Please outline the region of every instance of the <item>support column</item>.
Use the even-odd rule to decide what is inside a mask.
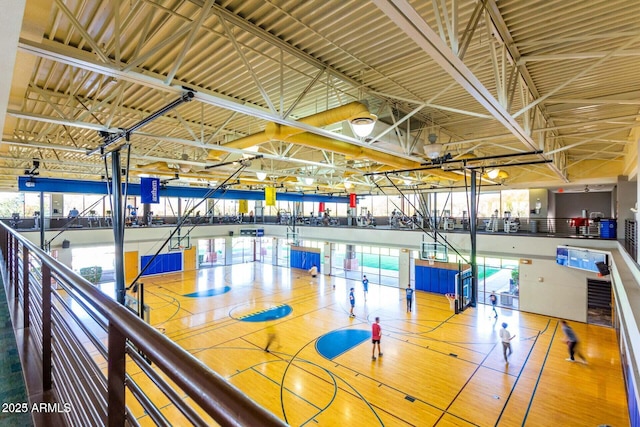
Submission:
[[[272,246],[272,265],[277,266],[278,264],[278,254],[280,243],[280,239],[274,237],[273,239]]]
[[[332,262],[332,244],[328,242],[324,242],[323,255],[324,258],[323,263],[324,261],[323,267],[321,270],[321,274],[328,276],[331,274]]]
[[[410,283],[411,277],[411,264],[410,260],[411,250],[404,248],[400,250],[399,257],[399,281],[398,285],[400,288],[404,288]]]
[[[477,253],[477,202],[476,190],[477,186],[476,182],[477,172],[472,169],[471,174],[470,196],[471,200],[470,207],[470,237],[471,249],[470,260],[472,271],[472,282],[470,300],[470,306],[475,307],[478,299],[478,284]]]
[[[121,174],[120,153],[118,149],[111,153],[112,165],[112,175],[113,219],[115,267],[114,277],[117,303],[124,304],[125,300],[125,291],[124,252],[124,231],[125,227],[124,220],[124,207],[121,183]]]
[[[225,261],[225,265],[230,265],[232,264],[233,256],[233,237],[234,236],[230,235],[225,237],[225,251],[224,255]]]
[[[346,251],[344,259],[344,264],[343,268],[346,270],[358,270],[358,263],[356,249],[356,245],[346,245]]]

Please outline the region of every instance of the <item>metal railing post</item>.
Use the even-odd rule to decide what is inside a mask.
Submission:
[[[13,287],[14,291],[14,300],[18,300],[19,296],[18,285],[18,270],[19,272],[18,263],[18,252],[19,244],[17,238],[14,236],[13,240],[14,244],[13,249],[11,254],[13,266],[12,264],[12,274],[11,283]]]
[[[52,373],[51,334],[52,330],[51,325],[51,271],[49,266],[42,264],[42,351],[42,380],[43,390],[47,391],[51,390],[52,384]]]
[[[22,249],[23,275],[22,279],[23,285],[23,327],[26,328],[30,326],[30,321],[29,317],[30,313],[29,276],[29,250],[24,244]]]
[[[108,377],[107,381],[108,391],[108,427],[121,427],[125,425],[126,414],[125,397],[125,380],[126,368],[125,364],[126,346],[126,342],[125,335],[117,328],[110,324],[108,334]]]
[[[9,234],[8,231],[3,228],[1,229],[0,230],[0,243],[2,252],[4,256],[5,268],[8,268],[8,238]]]

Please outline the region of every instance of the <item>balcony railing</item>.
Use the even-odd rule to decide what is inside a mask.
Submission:
[[[0,224],[0,246],[3,257],[2,269],[9,301],[13,302],[21,316],[12,320],[24,329],[24,339],[38,350],[22,356],[37,359],[23,360],[23,366],[40,366],[41,389],[63,408],[62,415],[67,425],[138,426],[137,418],[146,414],[157,425],[191,425],[208,426],[215,423],[225,426],[282,426],[286,424],[252,400],[189,353],[126,308],[103,293],[4,224]],[[167,400],[178,409],[181,419],[167,420],[159,404],[166,405]]]

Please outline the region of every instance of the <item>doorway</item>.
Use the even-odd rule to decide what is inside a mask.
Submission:
[[[610,281],[591,279],[587,279],[588,293],[587,300],[588,304],[587,323],[612,327],[612,306],[613,302],[612,290]]]

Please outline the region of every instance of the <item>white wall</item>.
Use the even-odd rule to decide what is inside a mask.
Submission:
[[[596,274],[580,270],[557,265],[555,260],[537,259],[532,259],[530,264],[520,264],[519,283],[520,310],[583,322],[587,321],[587,286],[586,281],[587,277],[596,278]]]

